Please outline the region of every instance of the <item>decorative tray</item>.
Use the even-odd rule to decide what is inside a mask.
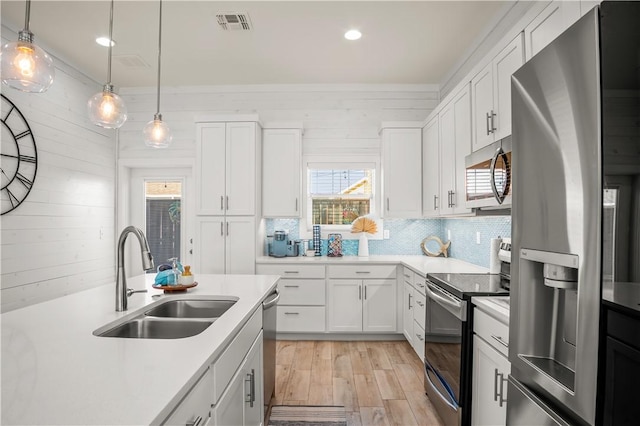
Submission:
[[[192,284],[182,285],[165,285],[153,284],[152,287],[156,289],[163,290],[164,290],[165,293],[178,292],[186,291],[188,289],[194,287],[198,285],[198,282],[193,282]]]

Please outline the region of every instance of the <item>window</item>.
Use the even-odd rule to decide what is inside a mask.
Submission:
[[[375,188],[375,163],[352,164],[320,163],[316,164],[310,163],[307,168],[307,207],[307,219],[309,224],[329,225],[338,229],[350,227],[351,223],[359,216],[375,213],[375,204],[374,200]]]
[[[166,260],[175,257],[180,258],[181,214],[182,181],[145,181],[146,233],[151,252],[154,257],[157,266],[163,263],[170,263]]]

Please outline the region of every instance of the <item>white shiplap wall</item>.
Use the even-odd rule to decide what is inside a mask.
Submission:
[[[142,140],[142,127],[151,120],[156,109],[156,91],[151,88],[122,89],[120,93],[127,103],[130,118],[120,131],[119,138],[120,149],[119,158],[165,157],[169,155],[177,157],[193,157],[195,150],[195,120],[197,116],[223,114],[258,114],[261,123],[278,122],[302,122],[304,127],[303,144],[303,154],[328,154],[338,156],[345,153],[379,152],[380,141],[378,130],[382,121],[422,121],[438,105],[439,93],[437,85],[258,85],[250,86],[168,87],[161,90],[161,111],[164,121],[171,127],[174,137],[173,145],[167,150],[159,151],[146,149]]]
[[[3,86],[1,90],[21,111],[30,124],[38,150],[38,171],[33,188],[27,199],[15,210],[0,217],[1,239],[1,304],[3,312],[113,281],[115,277],[114,237],[116,132],[99,128],[88,122],[86,103],[89,97],[101,89],[100,85],[55,57],[56,77],[51,89],[41,94],[28,94]]]

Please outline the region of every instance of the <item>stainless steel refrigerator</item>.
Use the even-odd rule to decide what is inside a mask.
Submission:
[[[587,14],[517,71],[512,78],[513,161],[511,314],[509,358],[512,366],[509,378],[507,425],[598,424],[597,398],[600,339],[600,308],[603,280],[638,280],[638,255],[640,251],[640,199],[640,111],[638,99],[640,91],[640,4],[636,2],[604,2]],[[620,124],[629,121],[627,128]]]

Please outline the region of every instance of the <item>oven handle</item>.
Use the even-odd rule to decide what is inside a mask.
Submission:
[[[450,297],[443,294],[441,290],[431,282],[427,281],[426,284],[426,292],[428,297],[446,309],[460,320],[466,323],[466,301],[454,300]]]
[[[440,397],[448,406],[455,410],[459,408],[452,396],[450,395],[445,396],[442,393],[434,383],[431,377],[431,373],[436,375],[436,380],[440,381],[440,380],[436,372],[425,362],[425,376],[429,385]]]

